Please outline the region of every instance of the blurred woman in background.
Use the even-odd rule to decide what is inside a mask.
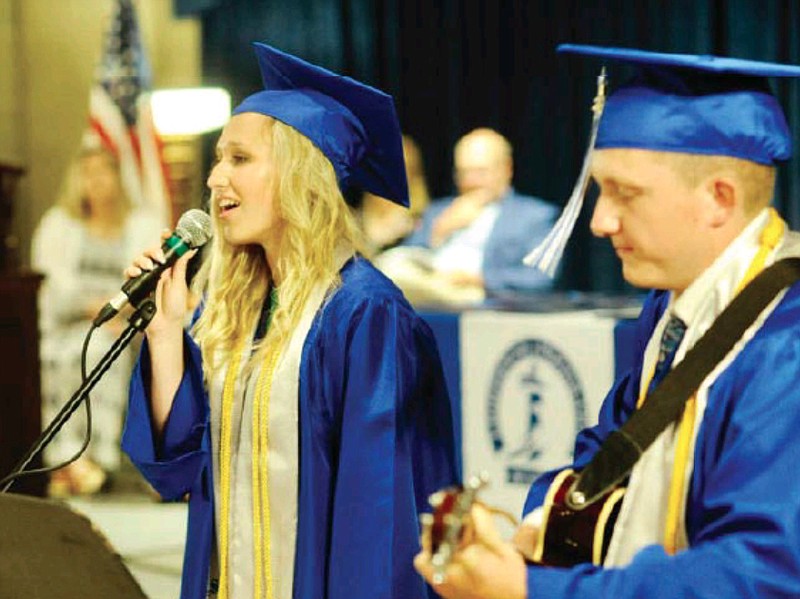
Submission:
[[[375,254],[398,244],[413,231],[421,219],[430,202],[430,197],[425,176],[422,157],[416,142],[409,135],[403,135],[402,141],[409,195],[409,208],[404,207],[372,193],[364,193],[361,210],[362,223],[370,250]]]
[[[101,147],[83,147],[73,160],[64,179],[56,204],[44,214],[34,234],[32,244],[32,267],[45,276],[40,295],[42,413],[44,427],[48,425],[81,384],[81,349],[92,320],[104,304],[119,291],[121,274],[142,246],[158,240],[159,220],[133,208],[121,184],[118,160]],[[85,453],[79,459],[52,473],[49,489],[51,495],[89,494],[99,491],[107,481],[108,475],[119,468],[121,452],[119,446],[131,364],[131,351],[125,351],[92,390],[92,439]],[[86,435],[85,410],[81,406],[45,449],[44,460],[49,467],[68,460],[78,452]],[[120,315],[94,333],[87,357],[88,372],[106,352],[125,325],[124,315]]]

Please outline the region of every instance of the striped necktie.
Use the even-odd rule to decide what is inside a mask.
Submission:
[[[673,362],[677,350],[686,331],[686,324],[678,317],[672,316],[665,327],[660,344],[658,358],[651,381],[648,387],[648,394],[649,396],[669,371]]]

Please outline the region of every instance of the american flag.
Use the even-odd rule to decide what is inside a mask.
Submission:
[[[90,110],[87,137],[110,150],[119,160],[123,184],[134,205],[151,209],[160,216],[165,225],[170,224],[172,219],[169,197],[167,165],[163,161],[161,140],[154,128],[149,99],[151,80],[149,66],[141,40],[133,0],[116,0],[109,29],[106,34],[103,53],[90,94]]]

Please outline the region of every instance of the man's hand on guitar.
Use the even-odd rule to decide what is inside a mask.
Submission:
[[[542,524],[542,508],[536,508],[525,517],[520,525],[515,531],[511,543],[520,554],[524,557],[526,561],[533,563],[537,562],[535,555]]]
[[[524,599],[526,595],[526,566],[522,556],[511,543],[505,542],[501,537],[493,521],[494,514],[481,504],[472,504],[459,545],[452,555],[444,571],[443,580],[436,576],[436,569],[432,562],[432,548],[431,527],[426,527],[422,534],[422,551],[415,557],[414,564],[416,569],[434,588],[445,599]]]

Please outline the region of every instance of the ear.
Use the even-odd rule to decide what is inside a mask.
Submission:
[[[511,181],[513,177],[513,161],[512,159],[508,159],[505,164],[504,163],[503,169],[509,181]]]
[[[709,224],[714,228],[718,228],[727,224],[735,215],[736,211],[739,207],[740,197],[739,189],[732,178],[721,176],[716,176],[709,179],[705,185],[703,191],[707,195],[709,202]]]

